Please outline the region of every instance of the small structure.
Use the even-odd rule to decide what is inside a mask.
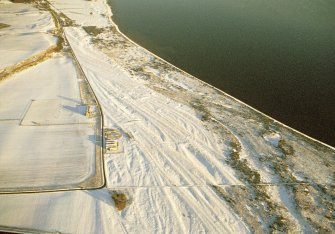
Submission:
[[[114,153],[118,153],[122,152],[122,145],[120,139],[122,136],[122,134],[116,129],[104,129],[105,147],[105,153],[110,154]]]

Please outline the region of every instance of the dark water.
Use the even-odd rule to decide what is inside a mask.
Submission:
[[[193,75],[213,85],[284,123],[328,144],[335,146],[335,0],[177,0],[112,0],[111,3],[115,21],[123,32],[139,44]]]

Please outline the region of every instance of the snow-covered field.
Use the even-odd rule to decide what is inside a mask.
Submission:
[[[41,12],[37,9],[25,4],[2,4],[0,8],[0,22],[8,26],[0,30],[0,74],[4,68],[14,65],[32,56],[44,51],[56,43],[56,38],[51,33],[54,27],[51,15],[47,12]]]
[[[15,191],[19,188],[28,190],[34,188],[73,185],[78,184],[95,174],[95,168],[91,167],[95,165],[95,149],[93,141],[94,135],[93,121],[85,117],[85,108],[81,108],[79,92],[75,71],[71,60],[61,57],[55,57],[1,82],[0,87],[0,185],[0,191]],[[89,135],[92,138],[90,142]]]
[[[64,50],[71,50],[90,84],[101,106],[104,119],[104,128],[115,129],[123,135],[118,141],[120,150],[104,155],[106,185],[103,189],[58,192],[51,193],[7,194],[0,195],[0,229],[7,230],[11,228],[67,233],[245,233],[253,232],[262,233],[277,231],[299,233],[334,232],[334,193],[335,149],[307,137],[285,126],[218,90],[165,62],[126,38],[111,21],[111,10],[104,0],[88,1],[52,0],[50,5],[39,5],[52,12],[65,24],[63,37],[67,39]],[[50,59],[0,82],[0,117],[7,114],[9,118],[18,118],[15,112],[26,108],[22,103],[35,99],[40,90],[46,87],[44,99],[58,100],[48,104],[41,102],[33,104],[39,108],[29,111],[21,123],[28,123],[29,128],[39,128],[34,124],[58,121],[65,123],[78,123],[77,131],[85,131],[87,124],[82,116],[79,95],[71,97],[78,88],[64,80],[74,62],[62,53],[58,53]],[[3,141],[0,152],[0,169],[9,163],[1,160],[19,150],[14,147],[18,135],[7,124],[3,127],[12,139],[11,143]],[[44,67],[49,71],[54,63],[58,64],[50,74],[62,78],[57,81],[57,92],[64,92],[54,97],[50,82],[34,76],[48,73],[35,71]],[[67,157],[59,143],[53,148],[60,151],[49,154],[45,164],[36,164],[36,172],[43,173],[53,168],[48,162],[55,164],[52,160],[59,157]],[[86,165],[79,159],[74,161],[79,168],[63,167],[64,177],[55,179],[60,183],[65,183],[73,178],[69,174],[81,172]],[[46,105],[55,106],[66,105],[72,114],[60,111],[55,119],[53,113],[48,113]],[[20,4],[13,4],[0,1],[0,13],[4,4],[7,8],[24,7]],[[79,148],[92,150],[92,141],[85,140]],[[76,139],[70,133],[62,142],[70,143]],[[44,177],[43,183],[54,182],[55,178]],[[39,142],[30,145],[32,151],[37,150]],[[0,178],[0,189],[8,180]],[[74,150],[72,155],[79,158],[81,153]],[[36,90],[26,91],[27,83]],[[36,83],[28,79],[41,79]],[[19,90],[14,96],[11,90]],[[125,196],[126,201],[117,198]]]
[[[76,70],[72,60],[64,54],[57,54],[45,61],[39,63],[23,71],[12,75],[0,83],[0,192],[12,192],[77,188],[87,181],[96,176],[95,118],[86,118],[86,107],[82,102]],[[7,19],[6,24],[14,23],[4,31],[4,43],[0,45],[3,60],[10,59],[14,56],[18,62],[24,61],[34,55],[37,48],[37,53],[43,53],[50,45],[45,43],[45,37],[35,37],[33,31],[53,30],[54,24],[49,11],[41,11],[26,4],[5,4],[1,8],[0,15],[4,13],[6,17],[0,19]],[[6,37],[7,33],[23,43],[19,43]],[[23,41],[21,35],[28,36]],[[35,48],[34,44],[42,47]],[[15,12],[21,12],[18,16]],[[10,21],[10,15],[14,20]],[[54,37],[56,42],[56,36],[48,35]],[[28,51],[28,54],[21,51]],[[11,34],[12,31],[17,33]]]

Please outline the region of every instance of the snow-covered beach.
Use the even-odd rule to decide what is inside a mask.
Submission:
[[[26,168],[30,157],[41,163],[38,168],[31,167],[31,178],[42,174],[44,185],[75,183],[70,179],[83,182],[79,190],[60,191],[56,192],[0,194],[0,230],[20,230],[24,232],[95,233],[238,233],[282,231],[287,232],[334,232],[334,165],[335,149],[307,137],[285,126],[171,65],[132,42],[121,33],[111,19],[111,10],[104,0],[89,1],[73,0],[38,1],[30,4],[13,3],[1,0],[0,5],[0,22],[10,26],[0,29],[0,35],[14,37],[19,40],[19,35],[29,36],[36,45],[33,50],[30,43],[1,44],[0,48],[4,55],[0,61],[3,68],[15,65],[62,43],[60,50],[53,51],[46,57],[9,74],[0,83],[0,163],[0,188],[9,183],[29,183],[20,178],[15,182],[12,176],[4,177],[7,172],[6,165],[16,157],[13,168]],[[81,92],[80,83],[87,79],[102,109],[104,129],[113,129],[123,135],[115,142],[118,151],[103,154],[105,186],[88,186],[85,182],[89,173],[99,174],[99,170],[92,166],[98,164],[92,157],[94,149],[104,147],[97,132],[90,128],[80,106],[90,104]],[[71,134],[61,135],[59,143],[51,134],[57,126],[53,123],[46,136],[56,145],[45,144],[45,152],[36,150],[26,161],[22,159],[38,146],[39,139],[24,145],[18,138],[18,132],[35,126],[18,126],[18,122],[40,121],[60,121],[64,123],[80,123],[72,126],[80,137],[76,140]],[[29,109],[33,114],[24,117],[26,103],[39,99],[41,108]],[[117,196],[122,194],[126,196],[125,207],[119,210]],[[48,117],[48,106],[51,113],[59,104],[72,112],[60,110]],[[58,171],[63,177],[46,178],[49,171]],[[35,23],[22,27],[30,13]],[[26,139],[36,138],[39,131],[33,130]],[[37,27],[44,34],[37,36],[30,32]],[[58,150],[66,148],[66,142],[72,150],[67,154]],[[47,99],[58,100],[47,104],[40,102]],[[56,158],[59,162],[50,164]]]

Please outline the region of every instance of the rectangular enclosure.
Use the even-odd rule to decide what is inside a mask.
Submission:
[[[85,79],[83,79],[82,74],[76,72],[75,65],[70,58],[63,56],[57,56],[16,74],[9,78],[0,82],[0,193],[28,192],[96,188],[103,186],[104,182],[101,153],[101,117],[96,108],[90,108],[94,113],[87,114],[87,101],[85,97],[90,97]],[[90,99],[90,106],[97,106]]]

